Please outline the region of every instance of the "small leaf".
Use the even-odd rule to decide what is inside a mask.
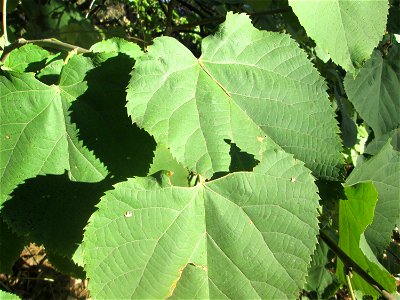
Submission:
[[[114,38],[104,40],[95,44],[89,49],[94,52],[117,52],[126,54],[130,57],[134,59],[136,59],[143,54],[142,50],[140,48],[137,44],[132,43],[120,38]]]
[[[10,52],[6,59],[4,63],[4,67],[17,72],[31,71],[35,71],[41,69],[44,65],[47,58],[50,54],[47,50],[45,50],[38,46],[31,44],[27,44]]]
[[[400,104],[400,66],[399,62],[400,52],[400,44],[394,44],[389,51],[389,54],[383,59],[380,51],[375,50],[370,60],[369,59],[354,80],[351,74],[346,75],[344,82],[345,89],[350,101],[352,102],[357,111],[365,121],[374,131],[375,137],[379,137],[399,127],[400,127],[400,114],[399,110]]]
[[[296,298],[304,283],[311,255],[315,247],[318,230],[317,211],[318,203],[317,190],[309,170],[287,153],[273,150],[264,154],[261,163],[251,172],[239,172],[189,188],[160,185],[157,180],[149,178],[136,178],[117,184],[114,190],[107,192],[99,204],[99,210],[93,214],[86,229],[84,257],[91,293],[94,298],[146,299],[171,297],[188,299],[201,298],[227,298],[231,299],[256,298],[269,299]],[[129,219],[123,215],[128,211],[133,213]],[[292,176],[297,178],[294,184],[289,181]]]
[[[188,186],[188,178],[189,174],[188,170],[176,161],[172,156],[169,150],[166,146],[162,145],[157,145],[156,149],[154,153],[154,158],[152,164],[148,173],[150,175],[162,170],[167,171],[167,174],[170,178],[172,184],[176,186]]]
[[[6,292],[2,290],[0,290],[0,299],[9,300],[19,300],[21,299],[18,295]]]
[[[353,73],[370,57],[373,50],[381,39],[385,31],[388,11],[388,1],[362,1],[358,0],[350,1],[332,0],[328,1],[324,0],[307,1],[297,0],[289,0],[290,5],[309,36],[314,39],[317,45],[328,52],[335,63],[341,65],[344,69]]]

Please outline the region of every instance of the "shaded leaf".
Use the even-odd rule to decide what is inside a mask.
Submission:
[[[349,186],[368,181],[372,181],[378,193],[378,197],[379,201],[376,205],[374,218],[372,224],[365,230],[365,236],[371,248],[376,255],[382,255],[383,251],[389,244],[394,226],[400,223],[400,203],[399,199],[400,191],[400,152],[394,150],[390,143],[391,142],[387,142],[380,152],[360,166],[355,168],[346,181],[345,186]]]
[[[82,241],[83,235],[83,230],[90,216],[95,210],[95,206],[99,201],[104,192],[111,188],[113,181],[107,180],[97,183],[83,183],[70,181],[67,175],[46,175],[27,180],[24,184],[19,186],[14,192],[11,200],[5,202],[1,212],[4,219],[13,230],[23,235],[29,236],[29,240],[39,245],[43,244],[49,252],[55,256],[65,257],[71,259]]]
[[[1,203],[5,200],[8,194],[20,183],[29,178],[42,174],[61,174],[68,169],[70,178],[74,180],[93,182],[103,179],[108,172],[102,163],[96,159],[92,153],[78,140],[76,128],[70,121],[68,110],[70,106],[69,100],[62,96],[62,87],[48,86],[40,82],[30,74],[10,72],[0,78],[0,90],[1,142],[1,167],[0,171],[1,183]]]
[[[45,50],[38,46],[32,44],[28,44],[11,51],[4,62],[4,67],[17,72],[31,71],[35,71],[41,69],[44,65],[47,58],[50,54],[47,50]]]
[[[382,148],[386,145],[389,140],[394,150],[400,151],[400,128],[398,128],[385,134],[374,139],[369,143],[365,149],[365,153],[373,155],[375,155],[380,152]]]
[[[66,86],[71,87],[68,91],[72,99],[78,98],[71,105],[71,119],[79,129],[79,136],[85,143],[107,167],[110,173],[121,180],[128,177],[147,175],[155,147],[155,142],[151,136],[131,122],[127,114],[125,106],[126,102],[126,95],[125,88],[129,80],[129,74],[134,64],[134,60],[124,54],[110,53],[101,53],[86,55],[74,55],[64,69],[60,83],[64,86],[63,90],[67,90]]]
[[[304,283],[311,254],[314,250],[318,231],[317,211],[318,203],[317,190],[309,170],[287,153],[271,150],[264,154],[261,163],[251,172],[233,173],[225,177],[189,188],[160,185],[154,178],[135,178],[116,185],[114,190],[107,192],[99,204],[99,210],[93,214],[86,229],[84,256],[87,274],[90,279],[91,295],[96,298],[165,298],[169,296],[188,299],[197,298],[224,298],[235,299],[246,298],[279,299],[296,297]]]
[[[311,265],[308,272],[306,283],[304,289],[309,292],[316,294],[318,299],[326,299],[332,297],[336,292],[340,285],[336,277],[333,273],[328,270],[329,265],[332,265],[332,262],[331,262],[333,255],[329,248],[323,241],[319,239],[318,242],[317,247],[312,257]],[[329,266],[332,268],[334,266]]]
[[[394,44],[389,51],[388,57],[382,58],[380,51],[376,50],[371,57],[360,71],[354,80],[351,74],[347,74],[344,81],[345,90],[350,100],[359,114],[372,129],[376,137],[383,135],[399,127],[400,125],[400,113],[399,109],[400,105],[400,44]]]
[[[27,242],[26,238],[16,234],[15,232],[10,229],[8,225],[4,221],[2,215],[0,215],[0,250],[1,248],[0,255],[0,273],[7,274],[12,274],[12,267],[19,257],[24,247]]]

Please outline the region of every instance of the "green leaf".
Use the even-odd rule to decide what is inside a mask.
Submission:
[[[136,59],[140,56],[144,54],[138,45],[127,41],[121,38],[112,38],[97,43],[92,46],[91,46],[90,50],[94,52],[116,52],[123,53],[127,55],[132,58]]]
[[[172,184],[176,186],[188,186],[188,178],[189,174],[188,170],[176,161],[172,156],[169,150],[166,146],[162,145],[158,145],[154,153],[154,158],[152,164],[148,173],[150,175],[162,170],[168,171],[169,176]]]
[[[95,298],[141,299],[174,297],[187,299],[204,298],[247,299],[252,298],[272,299],[295,298],[304,284],[311,255],[314,251],[318,229],[317,213],[318,203],[317,189],[309,170],[304,167],[302,163],[283,151],[270,150],[263,154],[263,159],[253,172],[239,172],[189,188],[161,185],[153,178],[135,178],[118,184],[102,198],[86,229],[84,241],[84,257],[87,274],[90,279],[91,295]]]
[[[316,175],[327,178],[336,178],[342,161],[336,121],[325,91],[326,85],[322,78],[307,59],[306,55],[288,35],[256,30],[247,16],[228,13],[226,22],[222,24],[217,34],[204,39],[202,46],[203,55],[197,60],[187,48],[172,38],[164,37],[155,40],[148,53],[138,59],[128,89],[128,112],[134,121],[155,137],[156,141],[169,147],[173,156],[186,167],[208,178],[217,172],[228,171],[231,162],[229,141],[236,144],[241,150],[253,155],[259,160],[262,145],[268,148],[279,148],[277,144],[306,163]]]
[[[45,50],[38,46],[31,44],[27,44],[10,52],[5,61],[4,65],[7,69],[12,70],[18,72],[31,71],[35,71],[42,68],[40,66],[45,63],[47,58],[51,54]]]
[[[378,202],[376,206],[374,219],[372,223],[365,232],[365,236],[371,248],[376,255],[381,255],[383,251],[389,244],[395,224],[400,224],[400,203],[399,199],[400,191],[400,152],[394,150],[390,143],[391,142],[387,142],[380,152],[360,166],[355,168],[346,181],[345,186],[349,186],[368,181],[372,181],[378,193]]]
[[[396,290],[395,280],[379,263],[375,256],[371,255],[371,251],[367,243],[363,242],[364,237],[363,233],[367,227],[371,223],[374,216],[375,205],[378,200],[378,194],[372,182],[366,182],[351,186],[346,186],[345,189],[347,200],[341,200],[339,206],[339,247],[356,263],[362,268],[389,293]],[[354,290],[360,290],[364,295],[381,296],[378,292],[356,273],[353,273],[351,280]],[[337,275],[342,282],[345,282],[345,269],[342,262],[338,259],[337,270]]]
[[[0,90],[1,142],[1,159],[0,163],[1,191],[0,205],[6,199],[8,194],[19,184],[25,180],[41,174],[61,174],[68,169],[71,180],[95,182],[104,178],[107,172],[103,164],[95,158],[93,154],[78,140],[75,125],[70,122],[69,111],[70,103],[67,97],[62,96],[65,92],[62,86],[48,86],[35,79],[32,74],[10,72],[0,78]],[[72,90],[72,86],[67,88]]]
[[[380,51],[376,50],[371,57],[360,71],[354,80],[351,74],[347,74],[344,83],[345,89],[350,101],[351,101],[359,114],[373,130],[376,137],[383,135],[399,127],[400,125],[400,115],[399,111],[400,103],[400,66],[399,62],[400,52],[400,44],[394,44],[385,58],[382,58]]]
[[[42,82],[48,85],[54,84],[58,84],[60,74],[64,65],[65,53],[59,53],[48,57],[46,61],[46,65],[37,73],[36,77]]]
[[[385,31],[388,11],[388,1],[366,1],[356,0],[352,1],[334,0],[329,1],[321,0],[308,1],[296,0],[288,0],[291,7],[309,36],[314,39],[317,45],[329,53],[333,61],[337,64],[341,65],[344,69],[353,73],[370,57],[373,50],[381,39]]]
[[[18,295],[6,292],[2,290],[0,290],[0,299],[9,300],[19,300],[21,299]]]
[[[389,139],[391,144],[395,150],[400,151],[400,128],[396,128],[396,129],[376,138],[371,141],[366,148],[364,152],[368,154],[375,155],[380,152],[383,147],[387,144],[387,143]]]

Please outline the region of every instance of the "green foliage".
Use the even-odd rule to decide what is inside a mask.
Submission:
[[[47,86],[36,79],[29,73],[19,73],[9,72],[0,78],[0,103],[2,140],[1,171],[1,205],[9,193],[19,184],[25,180],[41,174],[62,174],[65,170],[69,170],[69,177],[73,180],[95,182],[104,178],[107,172],[103,164],[78,140],[75,126],[71,123],[68,111],[74,93],[78,93],[82,86],[78,84],[73,86],[74,78],[68,77],[60,81],[60,86]]]
[[[378,198],[379,200],[376,206],[372,224],[368,227],[365,233],[367,241],[374,253],[381,255],[384,250],[390,241],[394,224],[400,224],[400,203],[399,199],[400,191],[400,153],[393,148],[389,141],[388,143],[374,156],[356,168],[347,179],[345,186],[349,186],[368,181],[372,181],[379,194]]]
[[[182,299],[241,299],[330,298],[345,281],[345,272],[353,265],[351,283],[357,295],[381,296],[369,283],[376,280],[379,288],[396,296],[393,274],[398,271],[393,259],[381,259],[388,246],[391,254],[400,251],[391,241],[393,228],[400,223],[399,84],[399,45],[396,41],[395,17],[399,6],[398,1],[298,1],[249,1],[162,1],[150,0],[122,2],[116,0],[96,1],[90,9],[87,1],[24,1],[8,10],[9,35],[1,37],[0,90],[1,187],[0,210],[0,272],[9,273],[23,246],[30,242],[43,245],[52,264],[64,273],[83,278],[88,277],[91,296],[96,299],[165,298]],[[138,44],[119,38],[121,33]],[[19,35],[31,41],[15,40]],[[112,38],[99,41],[112,33]]]
[[[353,73],[371,56],[371,52],[381,39],[385,30],[389,5],[387,1],[346,1],[336,0],[328,1],[320,0],[312,1],[289,0],[289,3],[310,37],[313,38],[318,45],[329,53],[333,61],[344,68],[344,69]]]
[[[400,127],[400,115],[399,111],[400,103],[400,66],[399,62],[400,52],[400,44],[394,44],[390,49],[388,55],[383,58],[379,50],[375,50],[371,58],[361,69],[355,80],[351,74],[347,74],[344,83],[347,94],[357,111],[365,121],[374,131],[375,137],[379,137],[399,127]]]
[[[14,294],[10,293],[0,290],[0,298],[6,300],[20,300],[21,298]]]
[[[339,217],[339,224],[340,228],[339,235],[339,247],[346,253],[360,266],[369,273],[371,277],[377,281],[385,290],[391,293],[395,291],[395,280],[379,263],[376,257],[369,255],[368,244],[362,241],[365,239],[363,234],[367,226],[371,223],[374,216],[374,211],[378,196],[378,193],[372,182],[360,183],[354,186],[348,186],[344,189],[348,200],[340,200]],[[379,295],[365,280],[355,273],[351,279],[354,290],[360,290],[363,294],[370,295],[377,297]],[[337,275],[344,283],[344,277],[347,272],[342,262],[339,260],[337,268]]]

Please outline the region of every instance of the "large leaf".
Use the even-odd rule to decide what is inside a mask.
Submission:
[[[365,236],[374,253],[380,256],[383,251],[389,244],[395,224],[400,224],[400,152],[394,150],[390,142],[387,142],[380,152],[369,160],[358,167],[356,167],[346,181],[345,186],[351,186],[361,182],[372,181],[378,192],[378,202],[376,206],[374,218],[372,223],[365,232]]]
[[[340,147],[334,115],[325,91],[326,86],[322,78],[307,59],[306,55],[288,35],[256,30],[247,16],[228,13],[226,22],[222,25],[216,35],[204,39],[202,46],[203,55],[197,60],[188,49],[174,39],[166,37],[156,39],[147,54],[139,58],[134,70],[128,90],[128,111],[134,121],[154,136],[157,141],[169,147],[173,156],[190,169],[209,178],[216,172],[229,170],[230,160],[228,140],[237,145],[241,150],[259,157],[262,144],[272,148],[277,148],[276,144],[305,162],[307,166],[313,170],[316,175],[329,178],[336,177],[341,163]],[[268,142],[261,144],[265,135]]]
[[[370,60],[368,60],[355,79],[351,74],[347,75],[344,81],[345,90],[350,100],[363,119],[373,130],[376,138],[395,129],[400,126],[400,58],[400,44],[394,44],[389,51],[387,56],[383,59],[379,50],[375,50]]]
[[[316,41],[317,45],[328,52],[334,62],[340,65],[346,70],[353,72],[365,61],[369,58],[373,50],[381,39],[385,31],[388,11],[388,1],[369,1],[355,0],[351,1],[343,0],[315,0],[311,1],[293,0],[289,0],[289,3],[310,37]]]
[[[352,186],[345,187],[345,192],[348,200],[341,200],[339,207],[339,247],[356,263],[362,268],[389,293],[394,292],[396,288],[395,279],[379,263],[375,256],[371,252],[368,245],[365,241],[363,233],[367,226],[372,222],[375,206],[378,199],[378,194],[372,182],[367,182]],[[363,294],[375,296],[381,295],[373,288],[360,276],[356,272],[351,279],[354,290],[360,290]],[[338,276],[342,281],[346,281],[344,277],[346,272],[345,268],[341,260],[338,260],[337,271]]]
[[[264,154],[262,162],[251,172],[240,172],[231,174],[214,181],[199,184],[190,188],[169,186],[149,178],[135,178],[116,185],[115,190],[107,192],[99,204],[99,210],[92,215],[85,233],[84,258],[92,297],[102,299],[141,299],[174,297],[188,299],[220,298],[225,299],[272,299],[295,298],[304,284],[310,257],[314,250],[318,231],[317,211],[318,203],[317,190],[309,170],[300,162],[285,152],[271,150]]]
[[[1,191],[0,205],[4,201],[9,193],[20,183],[26,179],[42,174],[61,174],[68,169],[70,178],[74,180],[93,182],[103,179],[107,172],[103,164],[95,158],[93,154],[78,141],[76,127],[70,122],[69,111],[70,103],[67,98],[60,95],[65,92],[62,87],[48,86],[40,82],[30,74],[9,72],[0,77],[0,99],[1,133],[1,159],[0,163]]]

